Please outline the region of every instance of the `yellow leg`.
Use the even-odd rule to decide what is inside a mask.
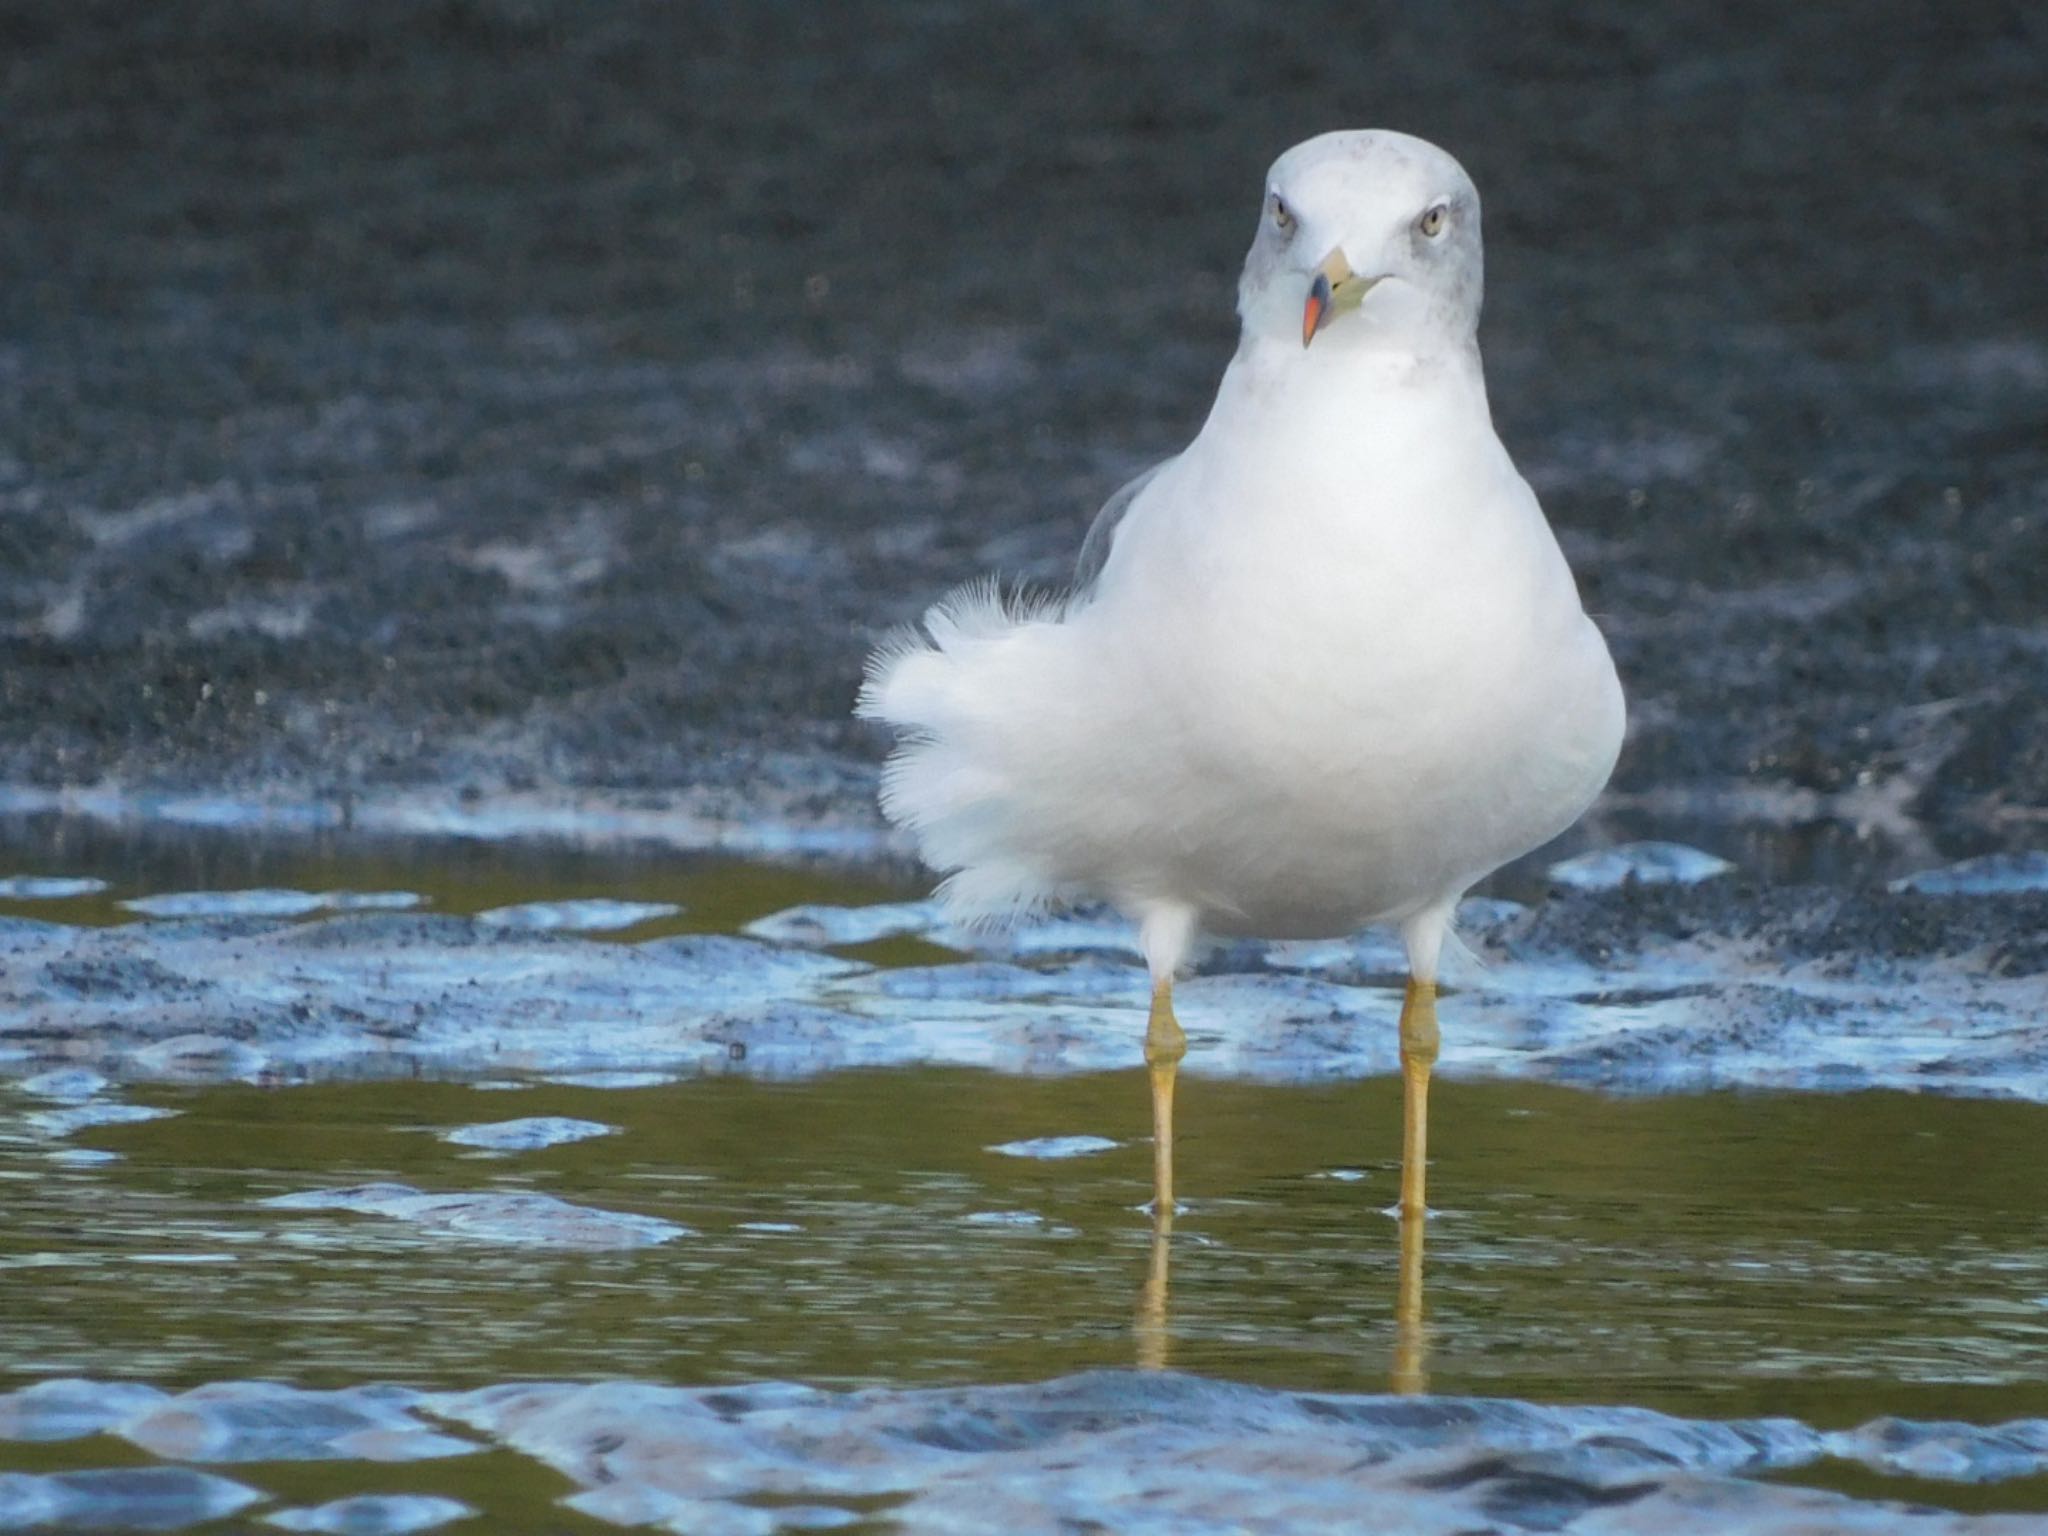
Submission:
[[[1400,1208],[1403,1220],[1420,1219],[1426,1210],[1425,1193],[1427,1138],[1427,1098],[1431,1068],[1438,1055],[1439,1034],[1436,1016],[1436,989],[1433,981],[1408,981],[1400,1021],[1400,1054],[1404,1084],[1404,1132]]]
[[[1174,1208],[1173,1185],[1173,1107],[1178,1064],[1186,1052],[1186,1038],[1174,1015],[1171,1002],[1171,979],[1155,983],[1145,1040],[1145,1058],[1150,1069],[1154,1130],[1155,1162],[1155,1218],[1170,1226]]]
[[[1186,1052],[1186,1037],[1172,1011],[1170,978],[1154,986],[1144,1050],[1151,1081],[1155,1149],[1153,1227],[1148,1274],[1140,1293],[1137,1321],[1137,1362],[1140,1369],[1164,1369],[1168,1363],[1167,1295],[1171,1237],[1175,1208],[1173,1176],[1173,1110],[1178,1064]]]

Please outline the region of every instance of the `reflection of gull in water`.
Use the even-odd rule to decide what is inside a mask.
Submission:
[[[1395,1325],[1394,1359],[1390,1379],[1391,1390],[1398,1393],[1420,1393],[1427,1390],[1427,1333],[1424,1318],[1424,1251],[1426,1222],[1420,1218],[1404,1218],[1400,1224],[1400,1246]]]
[[[1423,1210],[1427,1082],[1437,1050],[1434,978],[1456,900],[1482,876],[1568,827],[1606,782],[1622,736],[1623,704],[1613,667],[1535,499],[1493,432],[1476,339],[1482,271],[1478,196],[1460,166],[1440,149],[1395,132],[1329,134],[1289,150],[1273,167],[1240,288],[1241,342],[1196,440],[1111,502],[1085,545],[1080,586],[1058,604],[1008,604],[988,585],[953,594],[873,659],[860,710],[903,733],[883,790],[887,813],[912,830],[962,916],[998,922],[1086,894],[1106,897],[1137,922],[1154,992],[1145,1053],[1153,1067],[1157,1200],[1170,1207],[1173,1088],[1186,1040],[1171,1010],[1171,984],[1201,931],[1316,938],[1386,921],[1402,932],[1411,975],[1399,1029],[1406,1094],[1402,1209]],[[1171,280],[1173,253],[1165,252],[1144,281]]]
[[[1146,1277],[1141,1287],[1135,1323],[1136,1363],[1140,1369],[1161,1370],[1170,1367],[1169,1342],[1171,1334],[1169,1293],[1170,1281],[1172,1214],[1168,1208],[1155,1208]]]
[[[1422,1218],[1404,1218],[1399,1224],[1399,1262],[1392,1361],[1389,1376],[1390,1391],[1401,1394],[1418,1394],[1428,1391],[1428,1336],[1424,1316],[1424,1246],[1426,1223]],[[1173,1216],[1171,1205],[1155,1206],[1145,1277],[1140,1287],[1134,1322],[1135,1364],[1144,1371],[1170,1368],[1171,1312],[1170,1292]]]

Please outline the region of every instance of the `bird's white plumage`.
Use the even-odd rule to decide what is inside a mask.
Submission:
[[[1244,335],[1199,436],[1137,489],[1090,584],[1061,603],[1012,608],[986,583],[941,600],[917,633],[877,652],[859,708],[903,733],[884,785],[887,814],[913,831],[953,905],[970,918],[1003,919],[1084,895],[1108,898],[1139,922],[1154,975],[1171,975],[1198,930],[1292,938],[1338,934],[1378,920],[1402,924],[1417,976],[1430,978],[1454,902],[1479,878],[1569,826],[1605,784],[1621,740],[1624,705],[1612,665],[1541,511],[1493,431],[1475,337],[1481,284],[1478,198],[1454,159],[1399,133],[1325,134],[1277,161],[1239,295]],[[1304,346],[1303,305],[1318,266],[1339,253],[1365,292]],[[1440,207],[1433,236],[1417,220]]]

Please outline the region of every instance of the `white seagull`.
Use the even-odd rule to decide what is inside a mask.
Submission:
[[[1136,922],[1153,989],[1145,1056],[1152,1069],[1158,1211],[1172,1211],[1172,1087],[1186,1039],[1171,1010],[1171,984],[1201,934],[1329,938],[1378,922],[1399,926],[1411,971],[1399,1024],[1405,1112],[1401,1212],[1423,1213],[1428,1077],[1439,1047],[1434,1001],[1440,952],[1459,898],[1488,873],[1564,831],[1608,780],[1624,733],[1624,700],[1613,664],[1536,499],[1493,430],[1476,336],[1482,289],[1480,202],[1452,156],[1413,136],[1373,129],[1325,134],[1291,149],[1273,165],[1239,288],[1240,342],[1198,436],[1110,499],[1086,538],[1073,591],[1055,602],[1006,602],[987,581],[954,592],[872,657],[858,709],[901,733],[883,784],[884,811],[913,834],[958,916],[998,923],[1078,899],[1104,898]]]

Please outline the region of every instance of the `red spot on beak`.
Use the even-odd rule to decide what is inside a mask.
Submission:
[[[1303,319],[1302,342],[1304,348],[1308,347],[1316,333],[1326,324],[1330,314],[1332,298],[1330,281],[1326,275],[1318,273],[1312,283],[1306,302]]]

